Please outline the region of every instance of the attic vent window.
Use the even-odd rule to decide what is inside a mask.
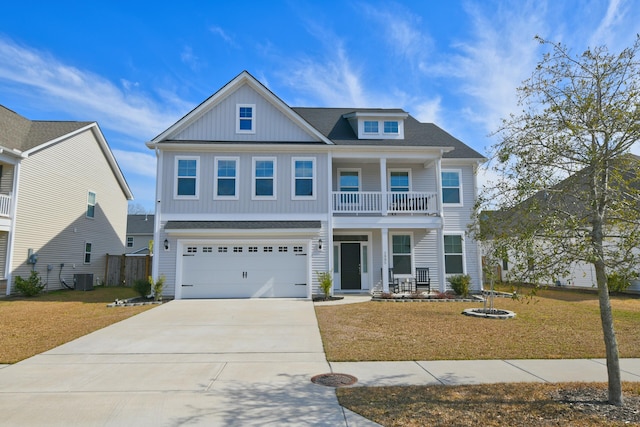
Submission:
[[[236,132],[239,133],[255,133],[255,126],[254,122],[255,118],[255,104],[238,104],[237,107]]]

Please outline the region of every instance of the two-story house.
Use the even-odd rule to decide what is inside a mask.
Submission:
[[[470,274],[475,291],[481,289],[481,261],[477,243],[465,235],[476,195],[476,170],[484,157],[434,124],[421,123],[401,109],[341,108],[291,108],[245,70],[147,145],[157,153],[157,202],[155,218],[153,277],[165,276],[165,294],[177,298],[301,297],[319,294],[317,272],[332,272],[335,293],[389,291],[389,280],[411,279],[417,267],[429,268],[432,290],[446,291],[448,274]]]
[[[126,254],[151,254],[153,249],[154,219],[154,214],[129,214],[127,218],[126,247]]]
[[[126,228],[127,204],[133,197],[117,162],[96,122],[54,121],[32,121],[0,105],[0,286],[7,295],[13,293],[15,277],[28,278],[33,270],[38,272],[47,290],[75,287],[74,279],[82,278],[81,288],[85,289],[104,280],[107,253],[123,254]]]

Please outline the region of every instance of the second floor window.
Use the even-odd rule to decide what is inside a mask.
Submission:
[[[198,194],[198,159],[193,157],[178,157],[176,160],[176,175],[175,196],[178,198],[197,198]]]
[[[92,191],[88,192],[87,201],[87,207],[86,216],[89,218],[94,218],[95,216],[96,197],[96,193]]]
[[[442,199],[443,203],[448,204],[462,204],[461,194],[460,171],[442,171]]]
[[[254,177],[253,186],[253,198],[265,198],[272,199],[276,197],[275,188],[275,178],[276,162],[275,158],[253,158],[253,173]]]
[[[223,198],[238,199],[238,158],[217,158],[215,165],[215,191],[215,198]]]
[[[389,177],[389,181],[390,191],[395,192],[407,192],[410,190],[409,177],[409,171],[391,171]]]
[[[126,245],[128,248],[132,248],[134,244],[134,238],[132,236],[128,236],[127,239]]]
[[[301,198],[311,198],[315,199],[315,159],[311,158],[297,159],[292,159],[293,169],[292,195],[294,199]]]

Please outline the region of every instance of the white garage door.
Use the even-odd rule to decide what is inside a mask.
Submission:
[[[240,298],[263,297],[307,297],[307,261],[306,246],[293,244],[244,244],[198,245],[184,245],[182,260],[182,281],[181,286],[182,298]]]

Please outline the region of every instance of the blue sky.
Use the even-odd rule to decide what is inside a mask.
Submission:
[[[515,88],[530,74],[542,53],[534,35],[564,43],[576,53],[605,43],[613,53],[631,45],[640,29],[640,2],[636,0],[494,1],[360,1],[356,0],[230,1],[25,1],[4,3],[0,15],[0,104],[32,120],[66,120],[97,121],[112,148],[139,205],[153,210],[155,157],[145,144],[245,69],[291,106],[336,107],[401,107],[423,122],[434,122],[483,154],[493,142],[487,135],[496,130],[501,118],[518,111]]]

